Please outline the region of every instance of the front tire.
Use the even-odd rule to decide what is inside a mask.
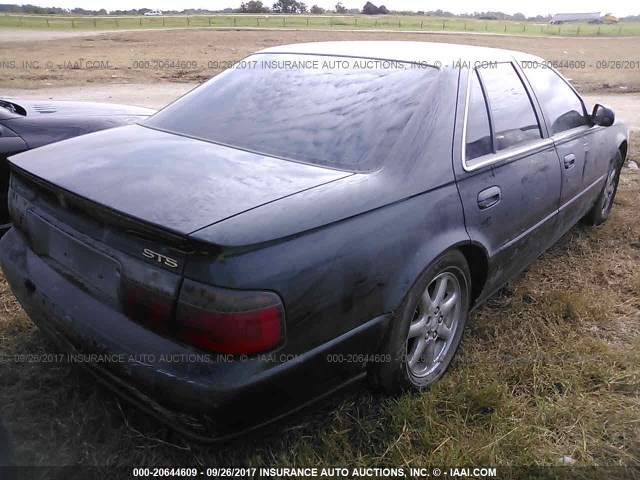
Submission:
[[[460,344],[469,313],[471,285],[469,268],[463,255],[458,251],[451,251],[441,256],[424,271],[408,293],[396,314],[395,320],[384,341],[382,349],[384,362],[369,364],[369,378],[375,386],[389,392],[395,392],[409,390],[421,390],[432,384],[443,375],[451,363]]]
[[[584,217],[584,221],[587,225],[596,226],[605,222],[608,218],[612,209],[619,182],[620,174],[623,163],[622,153],[618,149],[616,156],[610,166],[606,182],[601,193],[590,212]]]

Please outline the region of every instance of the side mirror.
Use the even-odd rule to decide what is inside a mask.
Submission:
[[[593,123],[597,125],[606,127],[610,126],[614,123],[615,119],[615,114],[613,110],[600,104],[596,104],[591,115],[591,119]]]

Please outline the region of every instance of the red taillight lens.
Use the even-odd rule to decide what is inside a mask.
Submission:
[[[278,344],[282,337],[280,307],[268,307],[264,309],[251,312],[235,313],[227,313],[207,312],[181,305],[179,312],[180,324],[181,328],[178,333],[178,337],[186,342],[205,349],[223,353],[236,354],[249,354],[269,350]]]
[[[272,349],[280,343],[284,336],[284,311],[280,298],[272,292],[249,292],[224,289],[205,285],[185,279],[179,298],[177,310],[177,337],[186,342],[205,349],[227,354],[248,354],[257,353]]]
[[[121,286],[121,296],[124,313],[133,320],[146,326],[155,331],[163,333],[169,332],[170,324],[174,302],[172,298],[150,290],[134,282],[127,280],[123,280]]]

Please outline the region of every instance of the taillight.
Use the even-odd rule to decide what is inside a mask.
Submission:
[[[238,291],[209,286],[185,279],[179,297],[176,316],[176,334],[179,339],[204,349],[231,354],[249,354],[267,351],[281,343],[284,337],[284,309],[279,296],[272,292]]]
[[[165,333],[169,332],[174,302],[173,298],[151,290],[142,286],[135,282],[123,279],[121,285],[121,296],[124,313],[131,319],[148,327],[153,330],[161,333]]]

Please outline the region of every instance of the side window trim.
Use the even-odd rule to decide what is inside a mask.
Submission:
[[[537,122],[539,133],[541,134],[541,138],[545,138],[542,135],[543,133],[537,108],[537,98],[532,97],[532,92],[529,91],[528,86],[528,81],[524,79],[519,68],[514,61],[506,61],[502,62],[497,62],[497,64],[510,64],[514,70],[521,83],[528,98]],[[494,128],[491,104],[491,100],[487,94],[486,96],[486,90],[484,84],[484,80],[479,71],[478,74],[489,112],[490,118],[490,128],[493,136]],[[494,147],[494,153],[497,153],[496,146],[496,137],[492,139]]]
[[[514,64],[523,81],[526,90],[530,92],[531,98],[535,99],[535,109],[539,114],[539,122],[541,127],[544,125],[544,138],[553,138],[557,140],[573,136],[577,132],[593,126],[590,115],[587,111],[585,102],[583,98],[573,85],[556,69],[550,65],[545,66],[556,75],[574,94],[577,98],[582,108],[583,114],[589,121],[589,126],[576,127],[566,131],[553,134],[543,109],[542,104],[538,98],[535,89],[523,69],[520,64],[521,60],[516,60]],[[540,124],[540,118],[543,120]]]
[[[482,76],[476,67],[473,74],[477,76],[485,102],[485,108],[487,112],[489,121],[489,129],[491,137],[492,147],[492,151],[495,155],[497,152],[495,137],[494,120],[489,97],[487,93],[486,87]]]
[[[592,127],[587,125],[581,125],[583,126],[578,126],[555,134],[550,137],[556,142],[560,142],[583,136],[585,132]]]
[[[465,101],[463,118],[462,131],[461,154],[461,158],[463,167],[466,171],[466,148],[467,128],[467,124],[469,108],[471,88],[472,74],[471,70],[467,69],[467,74],[465,92]]]
[[[514,60],[512,63],[526,90],[534,109],[538,122],[542,136],[542,138],[547,138],[551,136],[551,130],[548,124],[548,120],[545,115],[542,106],[542,104],[538,98],[536,92],[522,68],[518,60]]]
[[[582,105],[583,113],[589,120],[590,116],[587,111],[583,98],[571,83],[567,81],[567,80],[559,71],[552,67],[548,67],[571,89],[578,99],[581,105]]]
[[[543,135],[540,139],[513,146],[499,152],[496,149],[494,121],[489,97],[486,92],[485,84],[481,74],[476,69],[468,69],[466,85],[465,103],[463,125],[461,148],[461,159],[464,172],[470,172],[494,163],[500,162],[511,157],[524,155],[537,150],[543,150],[554,144],[550,137]],[[487,154],[477,158],[469,162],[466,161],[466,148],[467,126],[472,79],[475,74],[479,80],[489,118],[489,127],[492,140],[492,145],[493,153]],[[522,84],[528,97],[538,124],[541,135],[549,132],[542,132],[543,125],[540,120],[541,120],[538,101],[526,78],[522,74],[517,62],[509,61],[497,63],[510,63],[514,69]],[[546,131],[546,121],[544,124]]]
[[[461,157],[464,170],[467,171],[466,152],[467,129],[470,101],[472,80],[474,75],[478,78],[481,88],[485,103],[485,108],[487,112],[489,121],[489,131],[491,136],[492,148],[492,153],[488,155],[492,155],[496,153],[496,150],[494,138],[493,119],[491,111],[483,81],[476,68],[467,70],[465,101],[463,123],[461,149]],[[486,155],[478,158],[484,158]]]
[[[483,167],[507,160],[516,157],[527,156],[534,152],[546,150],[554,145],[553,139],[549,138],[542,138],[535,140],[531,140],[525,143],[513,146],[494,154],[488,154],[477,158],[468,163],[463,158],[463,169],[467,172],[472,172]]]

